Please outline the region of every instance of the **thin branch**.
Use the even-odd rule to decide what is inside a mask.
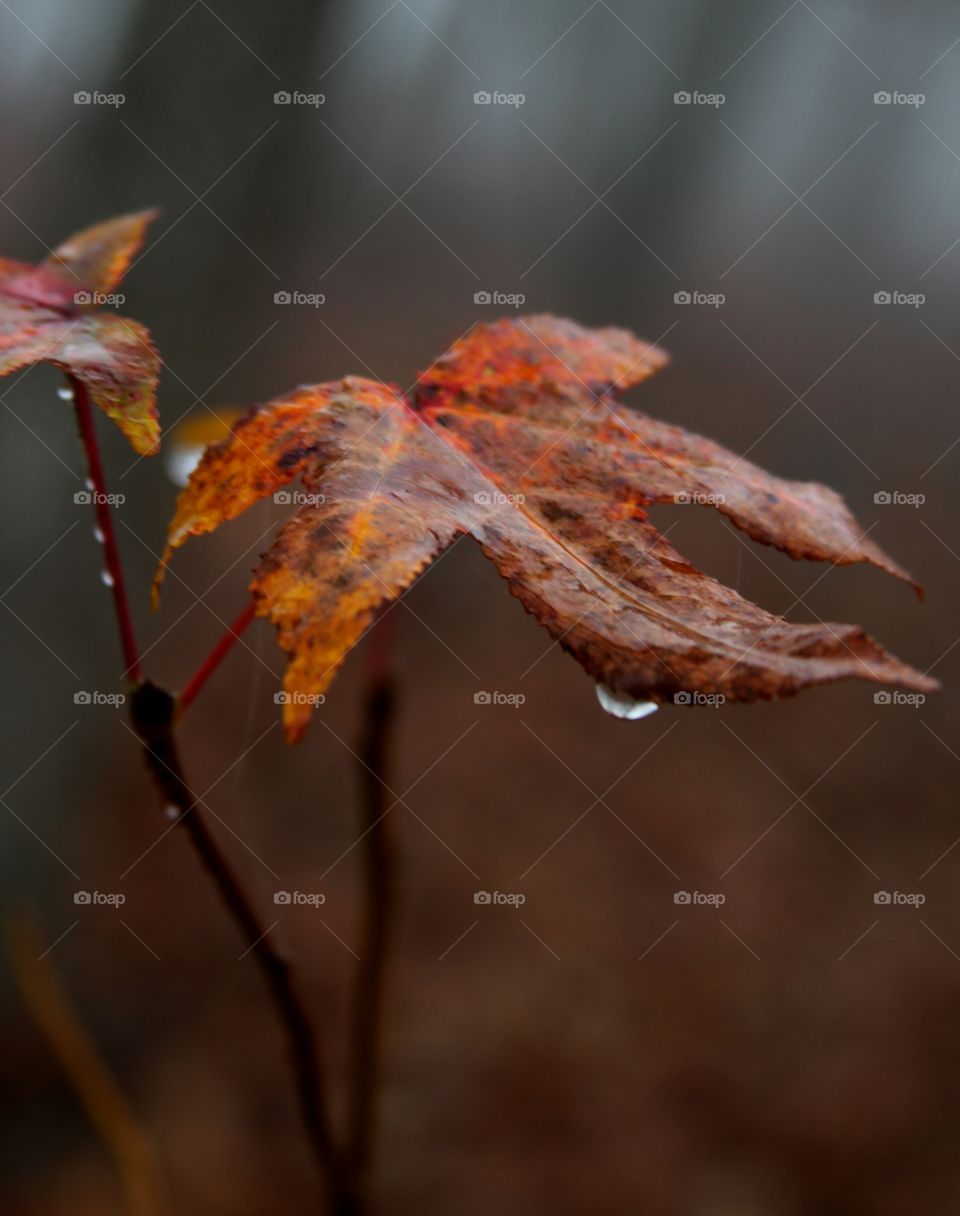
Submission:
[[[113,521],[97,439],[92,409],[86,385],[76,377],[68,376],[81,438],[86,455],[99,535],[103,542],[106,565],[105,569],[113,597],[127,677],[132,684],[138,684],[142,678],[141,666]]]
[[[156,1156],[150,1139],[86,1031],[41,946],[34,923],[21,917],[7,926],[8,951],[13,973],[25,1005],[67,1078],[83,1108],[113,1157],[123,1184],[126,1211],[132,1216],[158,1216],[167,1207],[161,1198],[164,1189]]]
[[[383,1013],[387,963],[396,883],[394,846],[387,818],[389,807],[387,800],[389,750],[395,705],[395,692],[390,662],[392,618],[383,616],[371,633],[364,729],[359,746],[360,774],[363,789],[364,893],[359,967],[352,1016],[350,1133],[348,1155],[356,1185],[362,1193],[372,1157],[376,1130],[377,1094],[381,1068]]]
[[[324,1102],[320,1063],[313,1032],[288,962],[275,951],[268,939],[269,927],[262,923],[242,884],[208,828],[185,779],[173,729],[177,703],[172,695],[143,679],[109,506],[105,481],[87,388],[70,376],[81,433],[96,494],[97,518],[103,538],[123,649],[134,688],[130,701],[132,724],[144,746],[147,763],[165,807],[172,807],[194,848],[263,973],[288,1042],[302,1119],[326,1185],[330,1216],[355,1216],[359,1209],[334,1139]],[[238,637],[246,611],[231,628],[229,641],[221,639],[219,661]],[[217,664],[208,662],[194,694]]]
[[[207,681],[230,651],[240,636],[253,620],[255,611],[254,603],[251,599],[242,611],[221,637],[178,695],[178,717],[183,715]]]
[[[327,1184],[330,1210],[336,1216],[353,1216],[357,1209],[334,1139],[323,1097],[323,1085],[319,1054],[307,1013],[288,961],[274,950],[269,938],[270,927],[259,917],[241,882],[210,831],[184,777],[174,730],[175,698],[148,681],[137,689],[130,701],[134,726],[144,745],[147,763],[165,807],[172,808],[240,931],[247,948],[260,967],[286,1035],[304,1125]]]

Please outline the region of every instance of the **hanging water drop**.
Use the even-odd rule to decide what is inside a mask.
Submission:
[[[173,803],[165,805],[164,810],[164,814],[167,819],[174,821],[178,819],[180,814],[179,808]]]
[[[185,445],[168,451],[165,457],[165,464],[168,475],[175,485],[182,487],[187,485],[192,473],[199,463],[205,449],[203,445]]]
[[[92,492],[96,489],[95,484],[91,478],[87,477],[85,480],[85,486],[88,491]]]
[[[94,539],[101,544],[105,542],[105,535],[103,531],[99,526],[95,526],[92,531]]]
[[[68,386],[64,386],[57,389],[57,395],[61,400],[68,401],[74,401],[74,392],[72,388]]]
[[[104,569],[101,573],[101,580],[104,585],[108,587],[113,587],[115,581],[112,573],[108,570]]]
[[[608,713],[618,718],[628,720],[638,720],[651,714],[658,709],[658,703],[646,700],[638,700],[624,693],[615,691],[603,684],[597,684],[596,691],[598,700],[602,708]]]

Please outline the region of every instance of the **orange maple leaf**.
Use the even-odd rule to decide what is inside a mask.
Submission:
[[[474,536],[530,614],[616,699],[692,702],[696,693],[742,702],[794,693],[805,687],[851,677],[933,691],[936,681],[894,658],[855,625],[793,624],[764,610],[686,562],[646,518],[645,505],[687,500],[713,506],[754,538],[798,557],[842,563],[868,562],[909,582],[909,576],[866,537],[838,495],[819,484],[783,481],[704,438],[618,405],[611,392],[643,380],[668,362],[664,352],[620,329],[587,330],[572,322],[544,316],[478,326],[421,376],[409,401],[388,386],[360,377],[301,389],[245,414],[228,437],[208,449],[178,501],[156,587],[172,551],[299,479],[306,490],[301,504],[258,564],[251,586],[257,613],[270,619],[288,656],[283,717],[288,741],[302,737],[316,700],[382,605],[398,597],[456,536]]]
[[[33,266],[0,258],[0,376],[39,362],[50,362],[85,384],[94,403],[116,422],[137,452],[152,455],[158,450],[159,424],[155,400],[160,362],[146,327],[135,321],[98,310],[105,303],[110,303],[156,212],[151,210],[118,217],[82,231],[58,246],[44,262]]]

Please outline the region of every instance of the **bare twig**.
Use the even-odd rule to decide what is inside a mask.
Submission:
[[[316,1159],[326,1180],[330,1209],[337,1216],[347,1216],[357,1211],[350,1185],[335,1143],[323,1097],[323,1085],[319,1055],[310,1021],[288,961],[274,949],[269,939],[270,926],[263,924],[242,884],[209,829],[185,779],[173,727],[176,701],[169,693],[146,681],[132,694],[131,707],[134,726],[144,745],[147,763],[165,808],[170,808],[187,835],[262,972],[287,1039],[302,1118]]]
[[[380,1072],[383,1011],[387,961],[395,890],[395,852],[387,818],[389,805],[386,799],[389,750],[395,703],[395,692],[390,662],[391,639],[388,630],[393,622],[384,616],[372,630],[364,729],[359,746],[360,774],[363,789],[364,903],[362,911],[361,956],[355,992],[352,1030],[349,1162],[358,1188],[362,1194],[371,1159],[376,1129],[376,1099]]]
[[[33,922],[21,916],[7,925],[7,941],[12,970],[25,1005],[65,1074],[86,1113],[114,1158],[122,1182],[126,1211],[132,1216],[157,1216],[167,1208],[161,1197],[164,1190],[158,1163],[150,1138],[81,1023],[41,944]]]

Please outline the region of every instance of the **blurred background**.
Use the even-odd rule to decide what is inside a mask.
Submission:
[[[956,1211],[960,1200],[960,948],[957,679],[960,146],[960,15],[950,2],[648,0],[408,0],[170,0],[13,0],[0,6],[1,252],[32,262],[73,231],[114,214],[158,204],[163,213],[126,282],[124,312],[148,324],[165,361],[159,400],[164,427],[353,372],[405,386],[471,324],[519,309],[626,327],[672,351],[673,367],[628,397],[650,413],[707,434],[782,476],[823,481],[842,491],[864,528],[927,587],[926,603],[873,569],[804,566],[751,543],[709,510],[660,508],[655,515],[684,556],[790,620],[854,621],[946,687],[923,705],[876,703],[873,686],[847,683],[774,705],[661,712],[634,724],[605,716],[587,679],[520,607],[471,541],[456,545],[394,610],[401,699],[390,785],[405,801],[390,813],[402,863],[375,1194],[382,1213],[628,1213],[770,1216]],[[122,709],[74,703],[77,691],[123,692],[122,666],[90,508],[74,504],[85,468],[55,371],[40,367],[3,382],[0,495],[4,527],[3,887],[5,915],[30,910],[46,957],[158,1150],[171,1211],[208,1214],[316,1211],[316,1184],[290,1092],[281,1040],[255,970],[180,833],[167,831]],[[357,763],[365,646],[350,657],[301,746],[284,746],[274,703],[282,659],[269,627],[255,626],[192,710],[184,757],[218,835],[304,975],[336,1102],[341,1104],[346,1000],[358,945]],[[112,427],[99,425],[146,668],[163,685],[180,686],[243,604],[249,572],[284,510],[269,503],[179,555],[157,616],[147,590],[176,494],[162,458],[137,460]],[[2,960],[3,1209],[11,1214],[123,1210],[112,1161],[22,1003]],[[279,889],[324,894],[323,907],[275,905]],[[524,895],[523,907],[475,905],[478,889]],[[75,904],[79,890],[125,895],[123,907]],[[474,704],[480,690],[523,695],[522,706]],[[679,891],[725,896],[723,905],[674,902]],[[324,296],[324,303],[275,303],[276,293]],[[478,292],[525,299],[477,304]]]

